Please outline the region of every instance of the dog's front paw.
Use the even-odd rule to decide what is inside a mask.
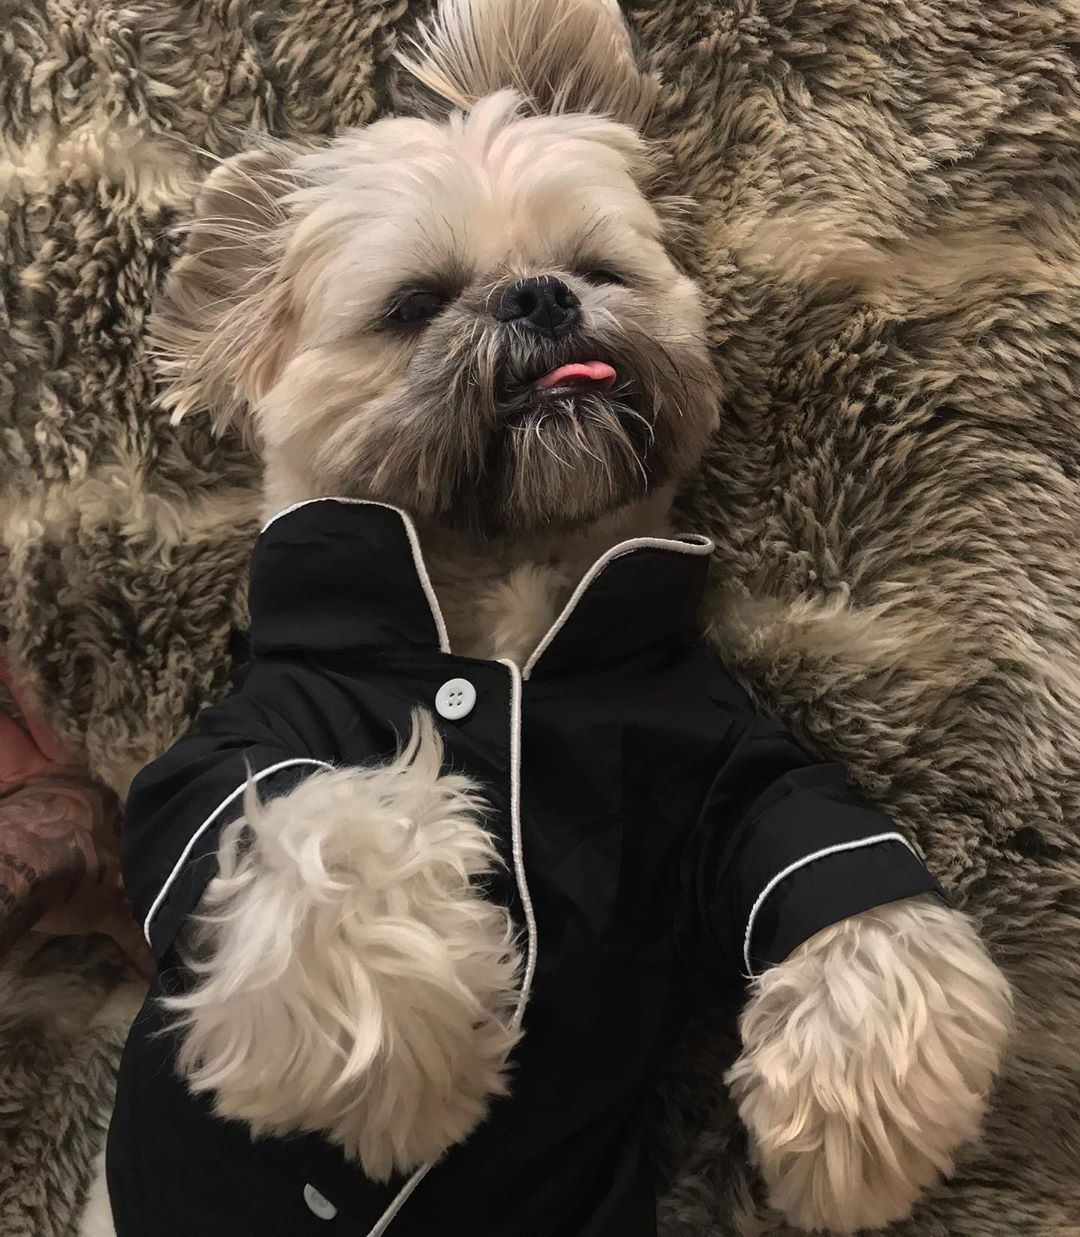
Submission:
[[[822,931],[758,980],[740,1023],[744,1051],[727,1076],[769,1191],[770,1202],[799,1228],[847,1233],[884,1224],[908,1214],[921,1191],[952,1169],[952,1151],[976,1135],[1010,1026],[1011,1002],[1007,981],[987,954],[968,919],[927,896],[878,908]]]
[[[418,718],[410,743],[394,761],[381,767],[316,773],[284,797],[260,806],[250,791],[243,819],[228,828],[219,849],[220,874],[209,886],[189,943],[194,990],[169,1002],[184,1032],[178,1065],[193,1089],[212,1093],[219,1113],[248,1122],[255,1133],[321,1132],[344,1147],[377,1180],[413,1168],[465,1137],[482,1118],[490,1098],[505,1091],[505,1063],[515,1041],[518,957],[507,912],[485,900],[475,881],[498,862],[490,837],[477,822],[479,802],[466,779],[441,773],[442,747],[429,718]]]

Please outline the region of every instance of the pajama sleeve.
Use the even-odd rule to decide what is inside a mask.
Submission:
[[[241,691],[200,714],[192,731],[135,777],[127,802],[122,840],[122,862],[125,885],[137,919],[158,961],[166,954],[217,869],[216,853],[222,829],[242,814],[245,788],[251,784],[261,801],[285,794],[307,776],[330,765],[313,757],[302,736],[266,701],[289,687],[277,673],[269,691],[264,676],[255,669]]]
[[[839,765],[816,763],[790,736],[766,718],[756,717],[737,741],[710,788],[691,849],[695,932],[707,968],[717,976],[752,978],[787,957],[798,946],[825,927],[874,907],[921,893],[941,892],[920,858],[889,818],[859,798]]]

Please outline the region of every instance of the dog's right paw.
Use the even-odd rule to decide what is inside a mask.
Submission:
[[[966,916],[925,894],[871,909],[816,933],[788,958],[759,977],[740,1021],[744,1050],[727,1076],[773,1204],[798,1229],[846,1234],[883,1226],[908,1215],[922,1191],[952,1170],[955,1149],[977,1135],[1011,1025],[1011,989]]]
[[[287,795],[261,806],[249,790],[243,819],[228,827],[219,848],[220,874],[209,886],[189,940],[194,989],[169,1001],[183,1033],[178,1065],[193,1090],[213,1093],[218,1113],[247,1122],[256,1134],[318,1131],[339,1144],[376,1180],[417,1167],[465,1137],[483,1118],[490,1098],[504,1092],[506,1060],[516,1041],[519,958],[508,913],[485,899],[475,880],[499,864],[493,841],[477,821],[482,805],[467,779],[442,772],[442,744],[429,717],[418,714],[407,746],[386,766],[317,772]]]

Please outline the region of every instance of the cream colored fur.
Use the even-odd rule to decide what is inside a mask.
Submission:
[[[179,1066],[194,1090],[212,1092],[220,1114],[246,1121],[258,1135],[321,1130],[377,1179],[418,1166],[464,1137],[484,1115],[489,1098],[505,1091],[505,1061],[518,1036],[518,955],[507,914],[484,898],[479,882],[498,862],[491,840],[480,824],[482,804],[466,778],[441,772],[442,743],[427,715],[418,715],[412,735],[396,759],[380,767],[315,773],[291,793],[261,806],[249,791],[243,818],[227,828],[219,849],[220,875],[210,884],[188,945],[197,982],[192,993],[167,1002],[185,1029]]]
[[[647,117],[657,97],[657,84],[637,67],[628,33],[616,0],[583,3],[579,0],[443,0],[431,24],[421,29],[411,50],[399,57],[414,77],[439,97],[465,109],[507,85],[515,88],[545,111],[569,111],[608,115],[639,126]]]
[[[421,525],[421,535],[425,556],[454,652],[463,656],[511,660],[522,667],[556,619],[579,579],[611,545],[638,537],[670,535],[670,510],[674,495],[670,488],[663,488],[642,501],[633,503],[575,532],[510,538],[499,543],[485,542],[470,545],[459,535],[448,536],[436,526]]]
[[[91,1178],[86,1204],[79,1222],[78,1237],[115,1237],[115,1230],[107,1188],[105,1147],[102,1147],[91,1168]]]
[[[656,156],[636,129],[654,97],[612,4],[585,0],[446,0],[411,53],[415,77],[464,114],[385,118],[307,151],[277,145],[230,160],[210,178],[158,309],[154,331],[175,415],[199,408],[247,422],[264,455],[268,515],[297,500],[335,494],[393,502],[415,515],[455,652],[525,661],[591,560],[620,538],[666,531],[672,488],[698,463],[715,420],[717,395],[698,288],[671,262],[664,216],[644,193]],[[505,1086],[504,1064],[518,1034],[517,957],[505,915],[484,900],[482,878],[496,861],[472,787],[442,769],[438,740],[424,721],[401,756],[386,767],[322,773],[264,807],[248,796],[244,821],[228,829],[194,940],[197,988],[172,1006],[187,1030],[180,1061],[192,1084],[257,1132],[324,1131],[376,1177],[426,1161],[466,1135]],[[744,1051],[729,1077],[775,1203],[797,1225],[848,1231],[904,1214],[924,1187],[950,1169],[954,1147],[975,1135],[1008,1027],[1009,991],[965,917],[929,901],[915,900],[868,913],[820,934],[758,980],[741,1022]],[[491,308],[511,281],[540,274],[559,277],[581,302],[579,351],[609,359],[626,383],[513,425],[512,415],[535,410],[535,379],[567,356],[495,320]],[[390,328],[400,298],[435,281],[442,308],[423,328]]]
[[[905,1217],[923,1189],[951,1171],[955,1149],[976,1137],[1011,1024],[1010,989],[965,916],[926,895],[877,908],[822,931],[758,979],[739,1025],[745,1049],[727,1076],[775,1206],[799,1227],[848,1233]]]

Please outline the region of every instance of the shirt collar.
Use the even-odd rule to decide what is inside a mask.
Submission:
[[[327,498],[298,503],[270,519],[257,541],[252,560],[250,594],[252,648],[255,654],[340,652],[370,648],[452,653],[446,628],[411,517],[394,507],[366,500]],[[585,574],[559,616],[522,669],[523,678],[538,678],[618,661],[648,647],[686,635],[692,628],[701,602],[712,544],[704,537],[640,538],[620,543],[601,555]]]

